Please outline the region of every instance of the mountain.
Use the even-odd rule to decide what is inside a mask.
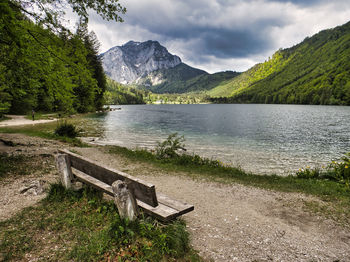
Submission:
[[[322,31],[315,35],[306,39],[298,45],[283,50],[279,50],[266,62],[258,64],[235,78],[219,85],[209,91],[208,94],[213,97],[212,102],[267,103],[312,104],[337,104],[350,105],[350,22],[335,28]]]
[[[223,82],[232,78],[238,75],[238,73],[230,71],[213,74],[209,74],[204,71],[190,66],[182,62],[178,56],[170,54],[159,42],[150,40],[145,42],[138,42],[130,41],[124,45],[114,47],[101,55],[104,69],[107,76],[116,81],[123,84],[127,84],[149,90],[155,93],[177,93],[196,92],[204,90],[210,90]]]
[[[116,81],[123,84],[138,83],[139,79],[156,70],[171,68],[181,64],[181,60],[178,56],[170,54],[167,49],[158,42],[149,40],[145,42],[138,42],[130,41],[122,46],[117,46],[110,49],[106,52],[100,55],[102,59],[103,67],[107,76]]]

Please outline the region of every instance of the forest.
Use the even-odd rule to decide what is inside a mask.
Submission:
[[[122,105],[123,104],[145,104],[144,98],[148,96],[149,91],[140,90],[133,88],[129,86],[125,86],[107,77],[107,81],[106,90],[104,94],[104,102],[108,105],[118,104]]]
[[[306,39],[299,44],[287,49],[277,51],[272,57],[263,63],[257,65],[228,82],[209,91],[210,101],[214,103],[257,103],[280,104],[304,104],[327,105],[350,105],[350,21],[346,24],[335,28],[322,31],[315,35]]]
[[[67,4],[71,5],[80,18],[74,33],[67,29],[59,21],[59,12],[55,9],[61,1],[48,0],[22,1],[6,0],[0,2],[0,116],[5,113],[23,114],[31,110],[51,112],[60,111],[69,113],[94,111],[103,107],[103,95],[106,89],[106,78],[98,55],[99,49],[99,42],[94,32],[89,32],[87,28],[88,17],[87,8],[95,9],[97,13],[106,18],[121,21],[121,18],[115,13],[126,11],[118,5],[108,5],[108,1],[93,1],[95,6],[90,6],[91,2],[86,0],[72,1],[68,0]],[[51,4],[51,9],[45,4]],[[38,9],[38,12],[31,11]],[[32,9],[27,8],[29,5]]]

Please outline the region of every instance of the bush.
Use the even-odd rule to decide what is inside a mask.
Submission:
[[[174,164],[185,166],[205,166],[215,168],[219,167],[221,168],[225,168],[225,165],[220,161],[207,158],[195,154],[179,153],[178,150],[186,151],[185,146],[183,143],[185,141],[184,136],[178,137],[177,133],[169,135],[167,139],[163,143],[158,142],[158,145],[155,150],[155,154],[156,158],[162,162],[170,162]]]
[[[179,156],[178,150],[186,151],[185,146],[183,143],[185,141],[184,136],[178,137],[178,133],[174,133],[170,135],[169,135],[167,139],[163,142],[162,143],[158,142],[158,144],[156,148],[156,155],[158,159],[162,159],[175,158]]]
[[[58,127],[55,130],[55,134],[59,136],[67,137],[71,138],[75,138],[79,133],[75,126],[72,124],[70,124],[65,121],[60,123],[59,123]]]

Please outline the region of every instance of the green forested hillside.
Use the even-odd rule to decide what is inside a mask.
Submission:
[[[59,23],[59,10],[46,8],[45,2],[55,3],[55,1],[33,0],[27,5],[18,0],[5,0],[0,2],[0,116],[5,113],[25,113],[33,109],[37,111],[63,111],[71,113],[76,112],[86,112],[101,108],[103,104],[103,96],[106,86],[105,76],[98,54],[99,44],[95,35],[87,31],[87,24],[81,21],[88,18],[84,9],[88,3],[84,0],[75,3],[75,10],[81,18],[79,27],[75,33],[70,32]],[[106,14],[110,12],[117,12],[112,5],[100,12]],[[34,7],[34,11],[29,11],[25,9],[28,5]],[[39,6],[42,10],[34,14],[35,6]]]
[[[107,78],[107,89],[104,94],[104,99],[105,103],[109,105],[124,104],[144,104],[145,102],[143,97],[148,95],[148,92],[140,90],[134,89],[134,88],[123,85],[109,78]]]
[[[210,90],[209,94],[215,98],[210,99],[214,102],[233,102],[256,103],[280,103],[303,104],[339,104],[350,105],[350,21],[346,24],[332,29],[322,31],[312,37],[306,39],[301,43],[291,48],[277,51],[271,59],[264,63],[257,65],[225,84]]]
[[[151,91],[155,93],[182,93],[187,91],[186,86],[186,81],[201,75],[207,75],[208,73],[202,70],[197,69],[189,66],[183,63],[182,63],[172,68],[166,69],[162,69],[152,72],[139,82],[139,84],[145,87]],[[162,82],[159,84],[152,85],[152,82],[157,82],[158,78]]]
[[[284,58],[282,52],[278,51],[267,61],[265,63],[257,64],[247,71],[228,81],[222,83],[209,91],[208,94],[215,97],[228,97],[246,88],[255,82],[265,78],[271,74],[281,69],[289,60],[289,59]]]
[[[220,72],[213,74],[209,74],[202,70],[191,67],[183,63],[182,63],[172,68],[157,70],[147,75],[140,83],[143,86],[147,89],[155,93],[161,94],[168,93],[180,93],[199,92],[205,90],[209,90],[215,87],[225,81],[231,79],[240,73],[232,72],[233,71]],[[151,85],[152,81],[158,80],[162,83]]]
[[[187,91],[185,92],[196,92],[201,91],[210,90],[219,85],[223,85],[230,80],[234,79],[240,75],[240,73],[231,71],[223,71],[225,72],[220,72],[212,74],[202,75],[199,76],[195,78],[191,79],[186,82]]]

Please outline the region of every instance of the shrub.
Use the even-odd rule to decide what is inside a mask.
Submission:
[[[207,158],[195,154],[179,153],[178,150],[186,151],[185,146],[183,143],[185,141],[184,136],[178,137],[177,133],[173,134],[169,135],[167,139],[163,142],[158,142],[158,145],[155,150],[155,154],[156,158],[162,162],[170,162],[174,164],[185,166],[204,166],[217,168],[218,167],[223,168],[226,166],[220,161]]]
[[[174,133],[170,135],[169,135],[167,139],[161,143],[159,141],[156,150],[156,155],[158,159],[162,159],[175,158],[179,156],[178,150],[186,151],[185,146],[183,143],[185,141],[184,136],[178,137],[178,133]]]
[[[72,124],[70,124],[65,121],[60,123],[59,124],[55,130],[55,134],[59,136],[67,137],[71,138],[75,138],[78,134],[79,133],[75,126]]]

